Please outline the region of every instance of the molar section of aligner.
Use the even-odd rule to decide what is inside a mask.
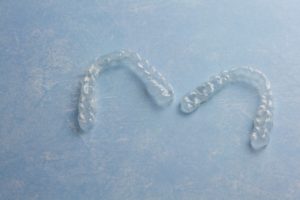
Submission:
[[[78,108],[78,120],[80,128],[84,131],[88,131],[89,130],[93,127],[95,119],[95,98],[94,89],[95,79],[94,75],[95,71],[91,70],[92,71],[88,70],[87,74],[81,82],[81,88],[79,101]]]
[[[151,97],[155,100],[156,104],[163,107],[169,105],[173,100],[174,96],[174,92],[172,87],[165,79],[154,67],[150,65],[148,61],[144,60],[143,60],[137,64],[137,73],[145,84],[147,90]]]
[[[272,99],[266,96],[262,96],[261,103],[257,111],[256,116],[254,120],[254,127],[250,137],[251,145],[254,149],[260,149],[268,145],[270,138],[270,136],[269,136],[273,126],[273,110]]]
[[[269,144],[270,138],[269,133],[266,129],[262,128],[262,129],[258,127],[255,127],[252,133],[251,132],[250,141],[251,147],[255,150],[259,150],[265,147]]]
[[[202,101],[199,103],[202,103],[206,101],[213,95],[214,95],[215,89],[214,90],[214,85],[210,82],[209,81],[200,86],[195,89],[199,94],[200,101]]]
[[[147,66],[149,65],[148,61],[146,61],[143,59],[141,57],[138,53],[133,53],[135,52],[128,51],[126,54],[124,61],[125,63],[133,73],[135,73],[144,83],[151,75],[151,73],[147,70]]]
[[[180,104],[180,108],[182,112],[187,113],[191,113],[195,111],[200,105],[202,103],[208,100],[213,93],[214,91],[214,87],[212,83],[208,82],[207,82],[202,85],[198,87],[194,90],[183,97]]]
[[[255,118],[254,127],[252,132],[250,136],[250,143],[253,149],[257,150],[261,149],[265,147],[269,144],[270,138],[270,131],[272,130],[265,126],[271,125],[272,126],[273,124],[272,119],[267,119]],[[259,125],[257,124],[262,124],[260,123],[264,123],[263,125]],[[271,120],[266,122],[264,120]]]
[[[166,106],[170,104],[173,100],[174,96],[173,88],[172,87],[165,79],[162,74],[157,71],[156,68],[151,65],[150,64],[148,60],[142,58],[138,53],[128,52],[128,59],[126,59],[128,63],[129,68],[143,81],[150,96],[153,98],[157,105],[162,106]]]
[[[174,91],[171,85],[167,82],[165,78],[161,73],[157,71],[155,67],[151,66],[147,60],[146,59],[147,71],[150,75],[147,75],[147,80],[146,87],[148,92],[154,99],[159,106],[166,106],[170,104],[173,101],[174,97]]]
[[[168,105],[172,102],[174,97],[174,93],[172,88],[171,85],[167,84],[162,84],[158,81],[154,79],[151,79],[147,81],[146,86],[147,90],[151,97],[155,100],[156,104],[163,107]]]
[[[180,105],[180,109],[183,113],[187,113],[188,114],[194,112],[200,106],[201,102],[201,98],[199,93],[195,90],[193,90],[193,91],[185,95],[182,99]]]
[[[212,84],[215,91],[219,91],[223,86],[224,88],[224,82],[221,76],[219,75],[215,75],[217,76],[212,76],[209,80],[210,83]]]
[[[272,113],[274,109],[273,98],[273,94],[271,89],[270,89],[268,90],[267,90],[263,93],[261,95],[261,105],[263,105],[267,107]]]

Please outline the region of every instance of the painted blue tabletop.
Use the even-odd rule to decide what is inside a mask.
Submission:
[[[22,1],[0,1],[0,199],[6,200],[21,199],[36,199],[159,200],[213,200],[226,199],[265,200],[300,199],[300,125],[299,121],[300,101],[300,1],[261,0],[247,1],[231,0],[191,1],[133,0],[126,1],[106,0],[76,1],[51,1],[26,0]],[[162,72],[175,89],[176,97],[172,105],[164,109],[156,107],[139,80],[126,67],[104,73],[97,82],[97,122],[93,130],[87,133],[79,133],[76,120],[79,82],[86,68],[97,56],[124,48],[139,52]],[[225,89],[191,115],[182,115],[178,108],[178,102],[183,95],[213,75],[223,70],[247,65],[256,67],[265,73],[271,81],[275,100],[275,116],[270,145],[262,151],[254,152],[249,146],[249,135],[258,102],[258,95],[253,89],[237,84]]]

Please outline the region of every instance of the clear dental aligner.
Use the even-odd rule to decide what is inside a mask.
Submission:
[[[201,85],[185,96],[182,99],[180,107],[182,112],[187,113],[191,113],[199,107],[201,103],[205,102],[208,100],[225,86],[230,83],[239,82],[244,82],[253,86],[258,90],[260,97],[260,104],[257,110],[255,118],[253,122],[253,129],[250,136],[250,143],[253,149],[260,149],[268,145],[269,141],[269,135],[273,125],[273,102],[272,93],[271,89],[270,82],[264,74],[258,70],[248,67],[242,67],[240,68],[235,68],[228,71],[224,71],[218,75],[211,77],[208,81]]]
[[[96,59],[95,63],[90,66],[81,82],[81,89],[78,107],[78,120],[80,128],[84,131],[88,131],[92,128],[95,121],[95,116],[96,112],[95,105],[96,102],[95,97],[95,82],[100,73],[109,68],[117,66],[121,66],[125,65],[129,67],[142,81],[145,85],[149,94],[155,101],[159,106],[166,106],[170,104],[173,99],[174,94],[173,90],[171,86],[166,80],[154,67],[150,65],[148,61],[142,58],[139,54],[130,51],[124,50],[119,51],[115,52],[99,57],[101,58]]]

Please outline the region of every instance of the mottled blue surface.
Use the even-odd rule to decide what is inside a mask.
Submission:
[[[80,1],[25,0],[21,1],[0,1],[0,200],[35,199],[160,200],[199,200],[226,199],[265,200],[300,199],[300,119],[300,2],[296,0],[275,0],[231,1],[219,0],[125,1],[106,0]],[[158,109],[146,93],[140,81],[126,69],[115,70],[103,74],[98,81],[98,122],[92,132],[83,134],[77,133],[76,110],[79,81],[86,67],[98,56],[122,48],[130,49],[139,52],[160,70],[174,86],[176,94],[175,102],[167,109]],[[246,65],[256,66],[271,79],[275,100],[275,126],[271,135],[271,142],[267,149],[258,153],[253,152],[249,147],[249,133],[259,98],[253,89],[236,85],[227,88],[193,114],[188,116],[180,114],[178,107],[179,98],[212,75],[229,68]]]

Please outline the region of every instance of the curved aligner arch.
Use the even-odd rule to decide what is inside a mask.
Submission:
[[[269,135],[271,131],[273,124],[273,100],[270,82],[264,74],[258,70],[248,67],[242,67],[240,68],[235,68],[228,71],[224,71],[218,75],[211,77],[210,80],[204,83],[183,97],[180,107],[182,112],[187,113],[191,113],[197,109],[202,103],[207,101],[225,86],[230,83],[237,82],[244,82],[253,86],[258,90],[260,97],[260,104],[257,110],[255,118],[253,121],[253,129],[250,136],[250,142],[251,146],[255,149],[260,149],[268,145],[269,141]]]
[[[96,108],[95,103],[96,103],[95,96],[95,82],[97,78],[105,69],[121,64],[127,65],[145,84],[148,92],[155,101],[159,106],[165,106],[170,104],[173,99],[174,94],[173,90],[171,86],[166,80],[154,67],[150,65],[148,61],[144,59],[137,53],[125,50],[115,52],[99,57],[101,58],[96,59],[96,62],[90,66],[81,82],[81,89],[78,107],[78,120],[80,128],[84,131],[88,131],[92,128],[95,121]]]

